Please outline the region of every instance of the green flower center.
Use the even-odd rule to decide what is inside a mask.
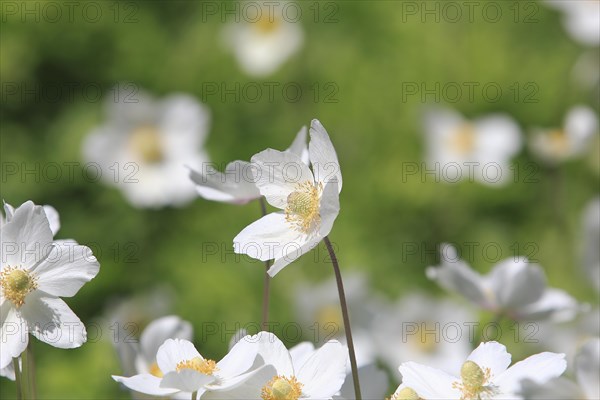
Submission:
[[[33,290],[37,288],[37,284],[34,277],[29,272],[13,267],[7,266],[0,274],[0,285],[3,290],[4,296],[8,299],[18,308],[24,304],[26,296]]]

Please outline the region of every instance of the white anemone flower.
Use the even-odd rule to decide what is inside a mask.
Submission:
[[[515,399],[521,398],[518,394],[522,379],[529,379],[537,383],[542,384],[561,375],[566,370],[566,362],[563,354],[559,354],[546,352],[534,355],[509,367],[511,360],[511,356],[503,345],[496,342],[486,342],[480,344],[470,355],[462,365],[459,378],[440,370],[412,362],[404,363],[398,368],[402,376],[405,393],[416,394],[413,399],[419,398],[427,400],[440,399],[446,400]],[[401,400],[401,396],[393,400]]]
[[[279,400],[287,400],[310,399],[318,400],[331,399],[341,388],[346,375],[346,360],[348,356],[348,349],[336,341],[327,342],[316,351],[309,346],[304,346],[288,351],[283,343],[274,335],[268,332],[261,332],[256,335],[243,338],[241,342],[245,341],[258,344],[258,354],[264,364],[261,373],[257,373],[243,384],[228,391],[207,393],[207,399]]]
[[[564,16],[563,21],[563,25],[570,36],[576,41],[584,45],[593,46],[598,46],[600,43],[600,1],[596,0],[546,0],[546,4],[563,12]]]
[[[142,393],[157,396],[169,396],[178,394],[182,396],[196,392],[198,397],[211,390],[225,390],[236,387],[254,374],[255,370],[248,371],[253,366],[257,353],[257,346],[249,341],[240,340],[219,363],[202,357],[191,342],[181,339],[168,339],[160,346],[156,355],[157,369],[154,373],[142,373],[131,377],[113,376],[114,380],[121,383],[130,389]]]
[[[1,334],[0,368],[4,368],[24,351],[29,341],[29,333],[44,342],[59,348],[75,348],[81,346],[86,340],[86,331],[85,326],[61,298],[74,296],[84,284],[95,277],[99,270],[99,264],[88,247],[79,245],[73,240],[55,242],[45,210],[29,201],[17,208],[9,219],[0,229],[1,264],[0,271],[0,312]]]
[[[339,212],[339,196],[342,186],[342,179],[338,160],[335,150],[325,129],[318,120],[313,120],[310,129],[309,156],[312,171],[297,154],[269,149],[252,156],[256,185],[268,203],[282,211],[271,213],[243,229],[234,239],[234,251],[264,261],[273,259],[274,263],[268,271],[270,276],[274,276],[286,266],[316,246],[322,239],[328,235]]]
[[[564,291],[546,286],[546,278],[543,270],[539,265],[530,263],[523,257],[518,259],[509,258],[497,263],[489,274],[482,276],[459,257],[455,248],[448,244],[442,244],[441,249],[442,264],[437,267],[428,267],[427,276],[435,281],[446,290],[460,294],[474,304],[484,309],[514,320],[541,320],[548,319],[557,322],[562,322],[572,319],[580,309],[578,302]]]
[[[127,93],[119,92],[119,101],[107,104],[108,119],[104,125],[93,130],[83,142],[83,156],[87,162],[100,168],[101,176],[106,183],[118,187],[130,203],[136,207],[145,208],[157,208],[170,205],[179,206],[186,204],[195,198],[194,186],[186,175],[185,165],[194,168],[200,168],[208,159],[202,147],[208,131],[209,115],[206,107],[189,95],[175,94],[158,101],[141,91],[130,99]]]
[[[243,71],[251,76],[264,77],[273,73],[302,47],[304,35],[300,22],[289,18],[285,10],[287,2],[254,2],[256,13],[250,15],[250,11],[244,13],[246,17],[243,21],[229,24],[225,29],[224,34],[225,44],[234,54]]]
[[[535,129],[530,142],[530,149],[536,156],[547,163],[554,164],[578,157],[589,150],[591,141],[598,130],[598,118],[595,112],[587,106],[576,106],[571,109],[565,118],[564,125],[562,129]]]
[[[583,215],[583,265],[587,274],[596,290],[600,292],[600,248],[598,245],[600,242],[600,196],[589,202],[585,208]]]
[[[439,179],[452,183],[467,179],[477,181],[484,184],[495,185],[507,184],[510,180],[509,171],[511,158],[519,152],[522,146],[522,136],[518,124],[509,116],[502,114],[494,114],[470,121],[455,111],[447,109],[432,109],[425,114],[424,127],[427,144],[427,151],[426,160],[429,168],[435,170]]]
[[[404,296],[394,303],[383,305],[372,323],[377,329],[372,330],[372,339],[376,347],[379,358],[393,371],[403,362],[413,361],[428,365],[433,365],[449,373],[457,374],[460,370],[460,361],[467,357],[472,349],[471,345],[473,326],[478,320],[476,316],[460,304],[447,299],[439,300],[420,292],[414,292]]]
[[[565,399],[571,399],[594,400],[600,399],[600,381],[598,378],[600,375],[600,338],[595,338],[587,340],[581,347],[575,359],[574,366],[575,382],[559,377],[542,384],[527,380],[523,382],[521,394],[526,400]]]
[[[236,160],[228,164],[223,172],[218,171],[208,164],[201,172],[190,169],[190,178],[194,183],[199,196],[205,199],[215,201],[241,205],[257,199],[261,196],[260,192],[254,181],[254,176],[252,172],[252,164],[245,161]],[[286,150],[301,157],[304,162],[308,165],[308,150],[306,144],[307,129],[304,126],[298,133],[291,146]]]

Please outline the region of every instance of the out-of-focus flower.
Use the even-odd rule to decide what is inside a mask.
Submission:
[[[42,206],[49,224],[52,233],[54,237],[60,229],[60,218],[58,213],[56,209],[49,205]],[[0,213],[0,228],[5,222],[9,222],[13,215],[15,211],[14,207],[9,204],[5,203],[4,205],[4,209],[6,216]]]
[[[252,164],[245,161],[236,160],[226,165],[225,172],[220,172],[208,165],[200,172],[194,170],[190,170],[190,178],[195,184],[199,196],[208,200],[217,201],[234,204],[245,204],[260,197],[261,195],[259,190],[255,183],[252,171]],[[298,133],[291,146],[286,150],[299,156],[308,164],[308,150],[306,144],[306,127],[303,127]]]
[[[339,164],[335,150],[325,129],[318,120],[312,120],[310,132],[309,154],[312,170],[302,161],[301,157],[291,152],[285,152],[269,149],[252,156],[256,185],[268,203],[282,211],[271,213],[243,229],[234,239],[234,251],[262,261],[274,259],[274,263],[268,271],[270,276],[274,276],[286,266],[316,246],[324,237],[328,235],[339,212],[339,193],[342,187],[342,180]]]
[[[123,384],[128,388],[138,392],[156,396],[168,396],[182,393],[189,394],[196,392],[199,397],[208,390],[226,390],[235,387],[253,375],[254,371],[249,371],[255,361],[258,347],[249,341],[240,340],[221,361],[217,362],[202,357],[191,342],[181,339],[168,339],[160,346],[156,355],[157,368],[147,373],[142,373],[131,377],[113,376],[114,380]]]
[[[291,19],[286,11],[287,2],[255,2],[256,16],[240,22],[229,24],[225,29],[224,34],[225,44],[234,54],[245,73],[252,76],[262,77],[270,75],[301,48],[304,38],[304,34],[299,22]]]
[[[156,208],[170,205],[179,206],[187,203],[196,197],[194,187],[186,175],[185,165],[198,170],[208,159],[202,147],[208,132],[209,116],[207,108],[190,96],[179,94],[172,95],[159,102],[141,91],[132,100],[127,93],[118,92],[119,101],[107,103],[107,120],[105,124],[92,131],[83,143],[83,156],[87,162],[94,163],[101,168],[101,175],[104,181],[121,189],[129,202],[136,207],[149,207]]]
[[[478,320],[475,316],[463,307],[452,300],[437,300],[422,293],[412,293],[403,297],[393,304],[387,304],[378,311],[377,316],[371,324],[378,328],[373,330],[372,335],[379,357],[391,370],[395,370],[402,362],[413,361],[429,365],[433,365],[449,373],[458,374],[460,369],[460,361],[466,358],[472,349],[471,345],[473,326]]]
[[[590,279],[593,286],[600,292],[600,249],[599,245],[600,241],[600,198],[597,197],[589,202],[585,208],[583,215],[583,266]]]
[[[460,259],[455,248],[448,244],[442,244],[441,249],[442,264],[437,267],[429,267],[426,275],[447,290],[460,294],[476,305],[484,309],[515,320],[539,320],[548,319],[558,322],[569,320],[574,317],[580,308],[576,300],[562,290],[547,287],[545,274],[539,265],[530,263],[524,258],[517,259],[513,258],[506,259],[496,264],[488,275],[483,276],[469,267],[467,263]]]
[[[589,145],[595,134],[598,130],[598,119],[594,111],[588,107],[584,106],[576,106],[569,111],[565,119],[564,126],[562,129],[549,130],[536,129],[531,137],[530,146],[532,152],[539,158],[550,164],[554,164],[578,157],[589,149]]]
[[[85,326],[61,298],[74,296],[84,284],[96,276],[99,270],[99,264],[88,247],[79,245],[73,240],[55,242],[45,210],[29,200],[16,209],[0,229],[0,244],[2,251],[0,275],[0,319],[1,327],[0,368],[4,368],[24,351],[28,343],[30,333],[38,339],[58,348],[73,348],[81,346],[86,340]]]
[[[454,111],[446,109],[433,109],[426,113],[424,121],[424,128],[427,145],[426,161],[431,169],[435,169],[439,179],[454,183],[464,179],[473,179],[481,183],[493,185],[505,184],[510,181],[509,176],[510,159],[519,152],[522,146],[521,132],[517,123],[507,115],[499,114],[490,115],[473,121],[466,120],[463,116]]]
[[[511,360],[511,356],[503,345],[496,342],[481,343],[470,355],[462,365],[459,378],[440,370],[412,362],[403,363],[399,368],[403,380],[402,384],[406,394],[409,390],[417,394],[419,398],[428,400],[437,399],[451,400],[497,399],[521,399],[518,394],[522,379],[529,379],[537,383],[542,384],[553,378],[560,376],[566,370],[566,362],[563,354],[559,354],[546,352],[534,355],[509,367]],[[398,400],[403,397],[396,396]]]
[[[563,25],[570,36],[576,41],[584,45],[597,46],[600,44],[600,2],[597,0],[546,0],[546,4],[563,12]]]
[[[283,343],[273,334],[266,332],[261,332],[256,335],[243,338],[240,342],[258,343],[258,354],[267,367],[246,381],[242,385],[217,393],[207,393],[207,399],[216,399],[279,400],[283,399],[287,400],[310,399],[318,400],[331,399],[341,388],[346,375],[346,361],[348,350],[337,341],[330,341],[315,351],[308,346],[302,346],[292,351],[288,351]]]
[[[363,366],[358,366],[358,372],[361,390],[362,399],[383,399],[389,385],[389,381],[386,373],[374,364],[368,364]],[[355,399],[354,384],[353,378],[351,372],[347,373],[345,381],[338,395],[333,396],[333,399],[338,400],[350,400]]]
[[[600,375],[600,338],[594,338],[585,342],[581,347],[575,359],[574,368],[576,383],[564,378],[556,378],[542,384],[534,381],[526,380],[522,383],[521,395],[528,400],[567,399],[595,400],[600,398],[600,381],[598,378]]]

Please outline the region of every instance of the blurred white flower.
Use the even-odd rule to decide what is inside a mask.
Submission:
[[[583,213],[583,266],[592,284],[596,290],[600,292],[600,208],[600,197],[596,197],[587,204]]]
[[[49,205],[42,205],[43,209],[46,215],[46,217],[49,223],[49,226],[52,232],[54,237],[60,229],[60,218],[58,213],[56,209]],[[4,209],[6,216],[0,213],[0,228],[5,222],[9,222],[13,215],[15,211],[14,207],[9,204],[4,203]]]
[[[362,399],[383,399],[389,386],[389,381],[386,372],[379,368],[374,364],[368,364],[358,367],[358,372],[361,390]],[[338,395],[333,396],[333,400],[350,400],[355,399],[354,384],[353,378],[351,372],[347,372],[345,381]]]
[[[207,108],[190,96],[179,94],[172,95],[159,101],[140,91],[132,100],[126,93],[118,92],[118,102],[107,102],[107,120],[105,124],[92,131],[83,142],[83,156],[88,163],[93,163],[101,169],[102,177],[105,182],[121,189],[129,202],[136,207],[149,207],[156,208],[170,205],[179,206],[187,203],[195,198],[194,186],[186,175],[185,165],[194,168],[200,168],[208,159],[202,147],[208,132],[209,116]]]
[[[248,372],[256,358],[257,346],[248,341],[240,340],[221,361],[217,362],[202,357],[191,342],[181,339],[168,339],[160,346],[156,355],[157,368],[147,373],[142,373],[131,377],[113,376],[114,380],[123,384],[128,388],[138,392],[156,396],[168,396],[178,394],[190,394],[197,391],[199,397],[208,390],[225,390],[235,387],[253,375],[253,371]]]
[[[226,165],[225,172],[219,172],[210,166],[204,167],[201,173],[190,168],[190,178],[194,183],[199,196],[205,199],[210,200],[234,204],[245,204],[260,197],[261,195],[259,190],[255,183],[252,171],[252,164],[245,161],[236,160]],[[291,146],[286,150],[301,157],[306,164],[308,164],[308,152],[306,144],[306,127],[303,127],[298,133]]]
[[[427,276],[435,281],[446,290],[460,294],[477,306],[514,320],[536,320],[549,319],[557,322],[571,320],[576,314],[580,308],[576,300],[562,290],[547,287],[545,274],[539,265],[530,263],[523,257],[517,259],[509,258],[497,263],[488,275],[483,276],[469,267],[467,263],[460,259],[455,248],[448,244],[442,244],[441,249],[442,262],[440,266],[427,268]]]
[[[457,374],[460,369],[460,361],[467,357],[472,349],[471,344],[474,328],[478,318],[456,302],[447,299],[439,300],[421,293],[411,293],[404,296],[393,304],[385,304],[377,313],[372,325],[378,327],[371,332],[379,357],[391,370],[395,370],[402,362],[413,361],[425,364],[435,365],[439,368],[449,373]]]
[[[12,214],[0,229],[0,245],[2,250],[0,276],[0,319],[1,327],[0,368],[4,368],[27,347],[30,333],[40,340],[58,348],[73,348],[81,346],[86,340],[85,326],[61,298],[74,296],[84,284],[96,276],[99,270],[99,264],[88,247],[79,245],[73,240],[54,242],[49,222],[44,209],[29,200],[13,211],[8,206],[7,214]]]
[[[593,46],[598,46],[600,43],[600,2],[597,0],[546,0],[546,4],[563,12],[563,25],[570,36],[576,41],[584,45]]]
[[[511,360],[511,356],[503,345],[496,342],[486,342],[479,345],[470,355],[462,365],[459,378],[440,370],[412,362],[403,363],[399,368],[403,380],[402,384],[405,390],[411,390],[421,398],[426,400],[441,399],[447,400],[510,399],[519,399],[520,382],[526,378],[541,384],[559,376],[566,370],[566,362],[563,354],[559,354],[546,352],[534,355],[509,367]]]
[[[511,158],[519,152],[522,146],[521,131],[516,122],[507,115],[499,114],[490,115],[473,121],[466,120],[463,116],[456,112],[448,109],[432,109],[425,114],[424,128],[427,145],[426,160],[430,169],[435,169],[439,179],[451,182],[457,182],[462,179],[473,179],[481,183],[493,185],[505,184],[510,181],[509,170]]]
[[[522,381],[522,389],[521,394],[525,399],[530,400],[561,399],[571,399],[594,400],[600,399],[600,381],[598,377],[600,376],[600,338],[593,338],[585,342],[581,347],[575,359],[574,368],[576,383],[561,377],[549,381],[542,384],[529,380]]]
[[[598,130],[598,118],[593,110],[586,106],[576,106],[569,111],[565,119],[564,125],[562,129],[549,130],[535,129],[530,140],[530,149],[537,157],[551,164],[562,162],[579,156],[589,150],[591,141]]]
[[[258,354],[266,367],[242,384],[227,391],[208,393],[206,399],[282,400],[312,399],[317,400],[331,399],[340,390],[346,375],[346,361],[348,350],[337,341],[332,341],[325,344],[316,351],[309,346],[303,345],[292,350],[288,351],[283,343],[272,333],[261,332],[257,335],[244,337],[240,342],[245,341],[258,344]]]
[[[225,44],[234,54],[243,71],[251,76],[264,77],[270,75],[301,48],[305,36],[299,22],[290,18],[285,11],[287,2],[255,2],[257,13],[255,18],[249,16],[243,21],[226,25],[224,32]]]
[[[318,120],[312,120],[310,132],[309,154],[312,170],[302,161],[301,157],[291,152],[285,152],[269,149],[252,156],[256,184],[268,203],[284,211],[271,213],[248,226],[234,238],[234,251],[262,261],[275,259],[268,273],[273,277],[286,266],[316,246],[324,237],[328,235],[339,212],[339,193],[342,187],[342,179],[336,152],[326,131]]]

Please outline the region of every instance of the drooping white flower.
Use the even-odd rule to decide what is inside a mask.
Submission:
[[[234,251],[264,261],[273,259],[274,263],[268,271],[269,275],[274,276],[286,266],[316,246],[324,237],[328,235],[339,212],[339,193],[342,187],[342,179],[336,152],[325,129],[318,120],[312,120],[310,131],[309,156],[312,170],[302,161],[301,157],[291,152],[285,152],[269,149],[252,156],[256,185],[268,203],[282,211],[271,213],[243,229],[234,239]]]
[[[586,206],[583,215],[583,263],[584,269],[596,290],[600,292],[600,248],[598,245],[600,242],[600,198],[597,197],[589,202]]]
[[[484,276],[475,271],[464,261],[459,257],[455,248],[448,244],[442,244],[441,249],[442,264],[437,267],[429,267],[426,275],[447,290],[460,294],[473,303],[483,309],[517,320],[535,320],[550,319],[558,322],[572,319],[579,310],[578,302],[564,291],[546,286],[546,278],[543,270],[539,265],[530,263],[524,258],[511,258],[501,261],[495,265],[490,273]]]
[[[205,166],[201,172],[190,170],[190,178],[195,184],[199,196],[208,200],[218,201],[227,203],[238,204],[245,204],[253,200],[258,199],[261,195],[259,190],[255,183],[252,171],[252,164],[245,161],[236,160],[226,165],[225,172],[220,172],[209,165]],[[308,152],[306,144],[306,127],[303,127],[298,133],[291,146],[286,150],[299,156],[308,164]]]
[[[598,378],[600,375],[600,338],[593,338],[586,341],[580,348],[574,363],[574,371],[576,383],[561,377],[541,384],[537,382],[526,380],[522,383],[522,389],[521,394],[525,400],[569,399],[595,400],[600,398],[600,381]]]
[[[412,361],[429,365],[433,365],[449,373],[458,374],[460,370],[460,361],[467,357],[472,349],[471,344],[474,329],[472,324],[479,319],[461,305],[449,299],[439,300],[422,293],[417,292],[407,294],[394,303],[382,305],[372,323],[377,328],[372,330],[372,339],[375,345],[377,355],[392,371],[403,362]]]
[[[330,399],[340,390],[346,375],[346,361],[348,350],[337,341],[328,342],[315,351],[309,347],[298,348],[294,350],[294,356],[274,334],[266,332],[261,332],[257,335],[244,337],[240,342],[245,341],[258,344],[258,354],[264,364],[264,368],[242,384],[227,391],[206,393],[206,399],[282,400],[289,400],[308,399],[321,400]]]
[[[565,119],[564,125],[562,129],[536,129],[533,133],[530,144],[530,148],[535,155],[547,163],[554,164],[580,156],[589,149],[589,144],[598,130],[598,118],[593,110],[586,106],[576,106],[569,111]]]
[[[287,2],[254,2],[256,11],[251,15],[248,11],[245,20],[229,24],[224,31],[225,44],[231,49],[244,72],[252,76],[263,77],[274,73],[278,68],[301,48],[304,38],[304,34],[299,21],[289,18],[286,11]]]
[[[160,346],[156,355],[157,369],[148,373],[137,374],[131,377],[113,376],[114,380],[123,384],[130,389],[142,393],[157,396],[168,396],[180,393],[189,394],[197,392],[199,396],[210,390],[225,390],[236,387],[254,374],[255,370],[249,371],[255,361],[257,352],[257,346],[251,342],[242,340],[235,345],[224,358],[218,362],[202,357],[191,342],[181,339],[168,339]]]
[[[511,158],[519,152],[522,146],[522,141],[520,128],[513,119],[506,115],[496,114],[486,116],[470,122],[457,112],[447,109],[432,109],[425,114],[424,126],[427,148],[426,160],[429,169],[435,170],[439,179],[449,182],[457,182],[461,180],[475,180],[481,183],[493,185],[505,184],[510,181],[509,170]]]
[[[541,384],[559,376],[566,370],[566,362],[563,354],[559,354],[546,352],[534,355],[509,367],[511,360],[511,356],[503,345],[496,342],[486,342],[480,344],[470,355],[462,365],[459,377],[451,375],[443,371],[412,362],[403,363],[399,368],[402,378],[403,387],[411,390],[424,400],[445,399],[443,400],[516,399],[522,398],[518,395],[522,379],[528,379]]]
[[[30,333],[38,339],[55,347],[64,348],[73,348],[81,346],[86,340],[85,326],[61,298],[74,296],[84,284],[96,276],[99,270],[99,264],[88,247],[79,245],[73,240],[54,242],[49,222],[44,209],[29,201],[17,208],[0,229],[1,254],[0,285],[0,312],[1,334],[0,368],[4,368],[24,351],[28,343]]]
[[[169,205],[179,206],[190,202],[195,196],[194,185],[187,179],[185,165],[197,169],[209,159],[201,147],[207,135],[209,122],[209,114],[205,106],[189,96],[177,93],[159,101],[142,92],[133,96],[119,92],[118,101],[107,105],[107,120],[105,124],[92,131],[83,143],[83,156],[86,161],[100,168],[103,180],[108,184],[118,187],[133,206],[157,208]]]
[[[546,4],[563,12],[563,24],[570,37],[583,45],[594,46],[600,45],[600,2],[596,0],[546,0]]]

